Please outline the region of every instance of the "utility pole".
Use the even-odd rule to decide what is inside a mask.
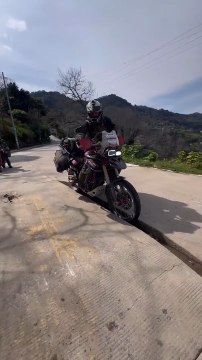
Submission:
[[[2,71],[2,76],[4,84],[7,100],[10,114],[11,122],[12,122],[13,130],[15,138],[15,142],[16,142],[17,149],[19,149],[19,144],[18,140],[17,133],[14,120],[11,108],[8,92],[7,85],[5,79],[4,74]]]

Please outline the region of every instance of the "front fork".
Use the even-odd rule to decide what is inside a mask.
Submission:
[[[110,185],[111,182],[109,177],[107,169],[105,165],[102,166],[105,180],[108,186],[109,185]],[[119,176],[119,174],[118,169],[115,168],[114,170],[117,177]]]
[[[105,165],[102,166],[105,180],[108,186],[109,184],[110,186],[110,180],[107,169]]]
[[[110,197],[114,204],[115,201],[116,203],[116,198],[114,189],[113,182],[111,182],[109,177],[107,169],[105,165],[102,166],[105,180],[107,185],[106,186],[106,194],[107,198],[109,195]],[[119,173],[117,169],[114,169],[117,177],[119,176]]]

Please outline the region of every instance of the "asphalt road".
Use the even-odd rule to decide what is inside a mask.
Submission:
[[[139,230],[116,219],[104,209],[73,191],[65,184],[66,174],[56,174],[52,159],[55,146],[48,146],[17,153],[12,156],[14,168],[6,170],[0,177],[0,326],[0,360],[106,360],[110,359],[119,360],[196,360],[200,357],[202,342],[202,278],[157,242]]]

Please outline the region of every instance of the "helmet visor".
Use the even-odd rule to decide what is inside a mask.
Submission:
[[[100,115],[101,113],[100,108],[98,111],[94,110],[94,111],[89,112],[89,117],[92,118],[96,118],[97,119]]]

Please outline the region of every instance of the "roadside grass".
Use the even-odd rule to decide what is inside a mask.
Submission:
[[[123,153],[123,159],[128,163],[129,163],[145,167],[151,167],[160,169],[165,170],[170,170],[176,172],[193,174],[202,175],[202,164],[196,167],[192,164],[188,164],[175,159],[167,160],[161,160],[149,161],[148,159],[140,158],[136,158],[133,156],[129,156]]]

